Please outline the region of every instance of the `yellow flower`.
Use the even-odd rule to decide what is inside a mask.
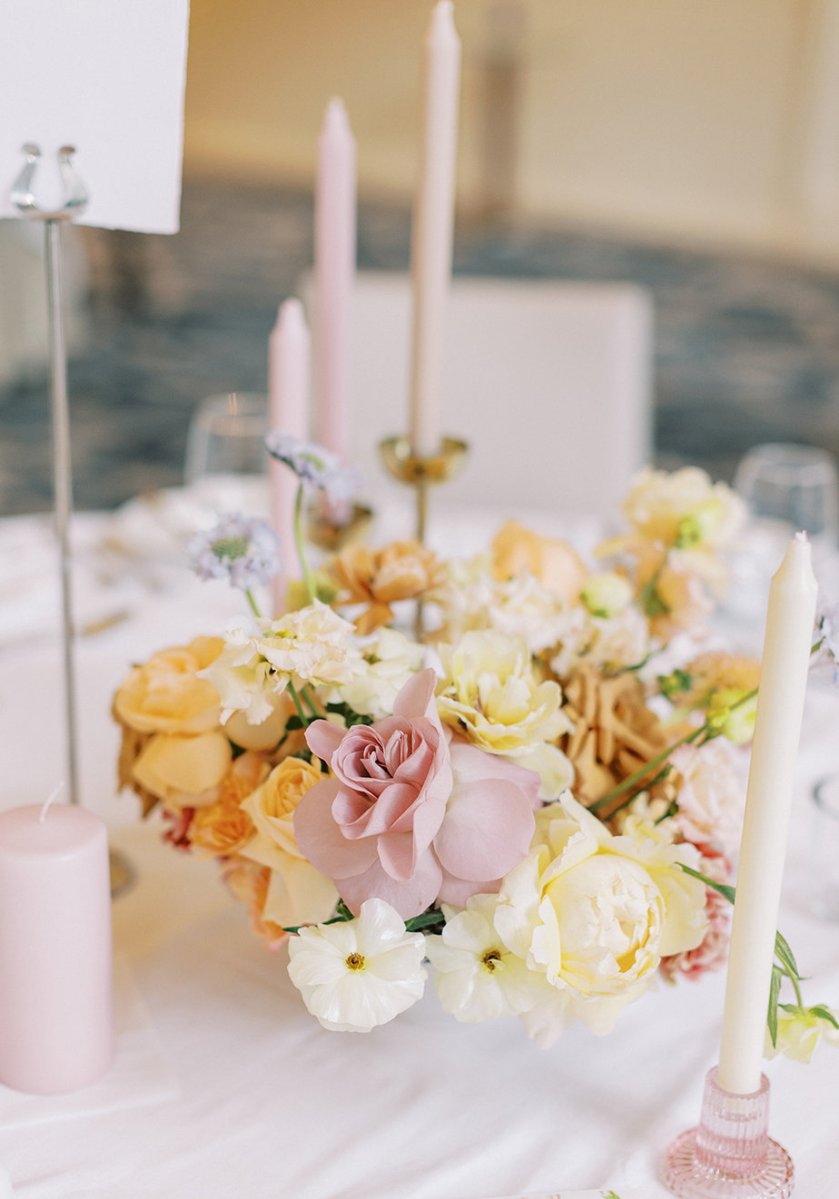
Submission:
[[[662,957],[690,949],[701,943],[706,927],[704,886],[681,870],[679,863],[696,864],[699,856],[692,846],[671,844],[663,830],[652,835],[643,823],[633,827],[631,835],[615,836],[568,794],[537,814],[537,829],[532,854],[506,877],[500,890],[495,925],[510,950],[526,961],[530,969],[541,972],[555,994],[523,1019],[542,1037],[550,1040],[550,1018],[560,1025],[572,1017],[580,1018],[596,1033],[609,1032],[621,1008],[651,986]]]
[[[182,808],[208,806],[216,801],[219,787],[226,774],[232,759],[232,751],[229,741],[221,732],[213,731],[194,736],[182,736],[163,734],[155,734],[143,748],[133,766],[132,773],[136,782],[168,807],[177,810]]]
[[[632,586],[624,576],[611,571],[590,576],[582,590],[580,598],[592,616],[607,619],[617,616],[630,604],[633,594]]]
[[[265,919],[278,925],[292,926],[323,921],[333,913],[338,897],[334,884],[311,865],[298,849],[293,822],[295,810],[305,794],[323,778],[319,766],[290,756],[275,767],[264,783],[242,802],[242,808],[253,821],[255,835],[240,852],[245,857],[271,869],[271,876],[263,909]]]
[[[529,650],[524,643],[490,630],[467,632],[455,646],[440,645],[440,654],[445,674],[438,687],[438,708],[441,719],[482,750],[515,759],[519,764],[540,774],[546,793],[553,798],[570,780],[573,769],[554,743],[560,734],[571,731],[572,725],[561,708],[563,692],[555,681],[538,679]]]
[[[778,1009],[777,1037],[774,1046],[767,1030],[764,1053],[765,1057],[772,1058],[780,1053],[791,1059],[805,1064],[809,1063],[822,1037],[832,1044],[839,1044],[839,1030],[836,1023],[837,1013],[825,1008],[794,1008],[790,1010],[783,1006]]]
[[[576,601],[588,573],[584,562],[567,542],[541,536],[515,521],[509,521],[496,534],[491,547],[493,573],[498,580],[506,580],[525,573],[533,575],[558,599],[568,602]]]
[[[219,637],[199,637],[183,647],[174,647],[156,653],[143,665],[134,668],[115,696],[114,711],[120,721],[134,730],[144,733],[193,734],[208,732],[217,727],[220,719],[220,705],[218,693],[210,681],[197,675],[218,658],[224,643]]]
[[[690,466],[673,472],[658,471],[647,468],[639,474],[623,504],[623,510],[631,525],[645,538],[680,549],[717,546],[729,540],[741,525],[745,510],[742,501],[725,483],[714,484],[704,471]]]

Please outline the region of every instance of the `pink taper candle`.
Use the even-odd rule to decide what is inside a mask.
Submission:
[[[356,259],[356,147],[344,103],[335,97],[327,107],[318,146],[318,165],[315,206],[315,248],[314,343],[314,439],[346,461],[350,455],[349,373],[350,369],[350,306]]]
[[[78,1090],[97,1080],[110,1066],[113,1056],[111,915],[107,832],[102,820],[79,807],[61,804],[47,810],[32,805],[0,813],[0,1083],[19,1091],[46,1094]]]
[[[452,266],[461,44],[454,25],[452,0],[439,0],[433,11],[423,59],[423,125],[418,189],[415,204],[412,245],[413,302],[410,394],[410,438],[414,452],[426,456],[438,451],[440,439],[440,397],[447,301]]]
[[[269,428],[305,439],[308,434],[308,412],[310,377],[310,337],[302,305],[299,300],[292,298],[280,305],[278,317],[269,341]],[[272,459],[269,471],[272,522],[281,542],[283,573],[275,578],[274,597],[275,615],[284,610],[287,581],[301,577],[294,536],[294,507],[298,482],[289,467]]]

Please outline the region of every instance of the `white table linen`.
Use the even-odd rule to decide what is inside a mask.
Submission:
[[[704,1072],[716,1061],[722,1008],[723,976],[662,988],[625,1011],[614,1034],[603,1040],[574,1027],[547,1053],[528,1041],[516,1020],[462,1026],[443,1013],[430,987],[424,999],[395,1022],[366,1036],[327,1033],[309,1016],[286,974],[286,951],[271,953],[249,932],[246,912],[228,896],[212,863],[181,857],[160,841],[156,822],[138,826],[134,799],[113,797],[117,730],[109,723],[109,698],[131,662],[160,647],[220,627],[239,610],[237,598],[218,585],[185,584],[171,593],[147,598],[130,619],[78,645],[83,799],[112,823],[114,843],[130,855],[139,883],[114,904],[115,950],[128,958],[173,1088],[152,1104],[43,1121],[36,1127],[4,1126],[1,1115],[9,1098],[0,1087],[0,1160],[12,1177],[18,1199],[229,1199],[462,1199],[551,1194],[563,1188],[613,1187],[622,1199],[662,1199],[667,1194],[656,1180],[659,1158],[674,1134],[698,1118]],[[43,639],[5,649],[0,657],[0,710],[4,745],[3,808],[44,798],[62,772],[61,702],[57,644]],[[809,817],[807,794],[813,779],[839,767],[838,695],[814,685],[809,695],[781,926],[796,950],[812,998],[839,1005],[839,939],[837,927],[817,920],[807,908],[815,882],[808,871]],[[771,1132],[794,1154],[800,1199],[832,1199],[839,1185],[834,1113],[839,1054],[824,1047],[808,1069],[779,1058],[766,1067],[773,1083]]]

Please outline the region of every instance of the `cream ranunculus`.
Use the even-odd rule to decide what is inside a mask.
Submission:
[[[679,863],[696,864],[699,856],[692,846],[669,844],[665,834],[647,835],[642,827],[632,835],[616,837],[568,794],[537,814],[537,830],[532,854],[506,877],[499,894],[494,923],[508,948],[542,975],[555,992],[522,1018],[528,1032],[547,1044],[574,1016],[584,1021],[596,1034],[610,1031],[621,1009],[651,986],[662,957],[693,948],[701,942],[706,926],[704,886],[681,870]]]
[[[339,894],[333,883],[308,862],[298,848],[294,830],[293,817],[300,800],[323,776],[318,766],[294,757],[288,757],[275,767],[264,783],[248,796],[241,805],[256,827],[256,836],[240,851],[242,856],[270,868],[272,874],[263,911],[265,920],[286,927],[323,921],[332,916]]]
[[[732,538],[743,522],[745,510],[742,500],[724,483],[713,483],[707,474],[698,468],[687,467],[673,472],[657,471],[646,467],[637,477],[623,505],[624,514],[643,537],[682,549],[719,546]]]
[[[492,631],[476,631],[465,634],[455,646],[440,646],[440,654],[445,674],[437,689],[438,709],[442,720],[482,750],[514,759],[518,764],[539,773],[543,782],[543,796],[553,798],[569,783],[573,773],[570,763],[553,742],[573,727],[561,709],[562,691],[555,681],[538,679],[527,645]]]
[[[186,807],[201,807],[213,804],[218,796],[218,789],[227,772],[232,760],[232,750],[228,740],[221,732],[215,731],[193,736],[155,734],[143,748],[132,768],[133,777],[140,786],[162,801],[166,807],[177,810]]]
[[[335,691],[336,698],[347,703],[357,713],[380,719],[392,714],[395,700],[405,683],[425,665],[425,648],[398,631],[390,628],[382,628],[363,646],[351,680]]]
[[[218,692],[208,679],[198,675],[220,655],[224,642],[218,637],[198,637],[185,646],[166,649],[155,654],[143,665],[134,668],[115,696],[114,705],[115,714],[122,723],[141,733],[194,734],[207,732],[217,727],[220,719],[220,704]]]

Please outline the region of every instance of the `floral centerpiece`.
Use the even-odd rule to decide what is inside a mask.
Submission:
[[[288,971],[308,1010],[328,1029],[367,1031],[396,1017],[422,996],[430,969],[442,1007],[462,1022],[517,1015],[530,1036],[548,1046],[574,1019],[606,1034],[623,1008],[660,980],[695,979],[725,960],[732,867],[744,793],[742,747],[752,735],[759,664],[709,647],[705,626],[723,582],[722,553],[743,515],[735,494],[697,470],[642,473],[623,504],[629,531],[601,546],[590,565],[569,546],[508,522],[483,554],[446,562],[415,542],[343,550],[315,575],[306,560],[301,519],[307,490],[346,494],[347,477],[322,451],[281,437],[268,446],[301,480],[297,530],[304,582],[291,588],[286,612],[262,618],[254,595],[276,567],[277,545],[264,525],[231,516],[191,547],[197,570],[206,577],[226,577],[247,594],[253,615],[238,628],[161,651],[131,671],[114,698],[114,714],[123,731],[119,781],[137,792],[146,814],[161,807],[173,846],[216,861],[227,887],[248,909],[254,930],[272,948],[288,945]],[[776,985],[769,1040],[781,1046],[837,1028],[830,1008],[804,1008],[794,959],[782,941],[777,975],[790,977],[798,1002],[781,1006]],[[422,642],[403,631],[405,609],[421,599],[429,628]]]

